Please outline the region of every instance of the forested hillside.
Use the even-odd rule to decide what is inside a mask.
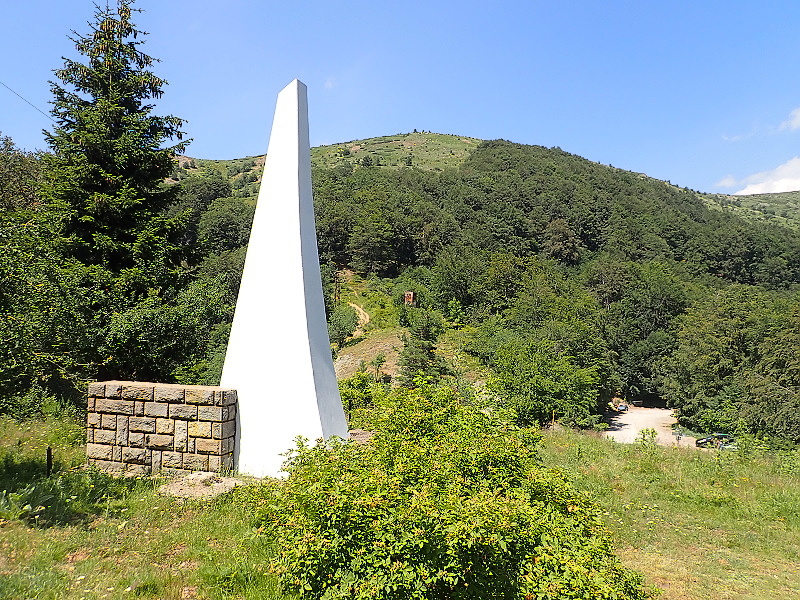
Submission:
[[[665,400],[679,409],[683,423],[698,430],[746,430],[798,440],[798,362],[794,355],[799,333],[797,284],[800,276],[800,237],[790,229],[746,221],[727,211],[709,210],[699,194],[637,174],[599,165],[559,150],[485,141],[456,169],[441,172],[341,167],[314,173],[322,259],[360,272],[401,279],[405,287],[416,288],[424,308],[475,329],[468,348],[495,372],[488,385],[530,420],[558,419],[589,426],[613,393],[632,400]]]
[[[792,229],[740,219],[734,212],[709,209],[701,195],[642,175],[597,164],[557,149],[493,141],[482,143],[448,168],[434,159],[420,166],[370,166],[346,156],[334,156],[330,167],[316,167],[313,174],[321,261],[328,280],[328,307],[333,313],[335,271],[346,268],[370,278],[372,288],[394,298],[388,319],[408,328],[405,382],[422,373],[441,377],[452,372],[433,351],[440,332],[459,328],[467,350],[489,369],[488,390],[516,408],[525,423],[557,418],[569,424],[592,427],[611,396],[647,401],[665,400],[678,409],[684,424],[697,430],[737,430],[800,442],[800,362],[796,350],[800,341],[800,235]],[[3,389],[10,411],[34,410],[43,396],[76,394],[85,379],[114,377],[212,383],[218,378],[255,202],[262,160],[210,161],[183,158],[169,180],[173,198],[157,221],[171,230],[170,244],[150,247],[137,268],[123,269],[119,278],[60,259],[59,213],[33,199],[23,186],[6,186],[2,227]],[[3,159],[25,165],[19,176],[29,179],[36,158],[20,152],[7,139]],[[417,307],[401,307],[401,289],[417,292]],[[441,142],[428,156],[451,152]]]

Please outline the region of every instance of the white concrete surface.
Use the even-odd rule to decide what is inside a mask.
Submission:
[[[313,442],[318,438],[347,437],[348,432],[334,371],[325,317],[313,209],[306,85],[294,79],[278,96],[264,172],[248,248],[242,280],[220,385],[237,389],[239,401],[236,466],[240,472],[260,477],[281,475],[282,454],[293,447],[296,436],[303,436]]]

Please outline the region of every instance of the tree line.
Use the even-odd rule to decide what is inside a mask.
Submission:
[[[493,373],[487,385],[528,424],[555,419],[574,425],[593,426],[612,396],[634,401],[665,401],[677,408],[683,424],[697,430],[745,431],[800,442],[800,369],[795,351],[800,333],[800,235],[790,229],[746,222],[730,212],[708,209],[698,193],[634,173],[597,164],[561,150],[496,141],[483,142],[458,168],[440,172],[364,165],[314,169],[313,177],[320,259],[326,279],[326,302],[336,339],[344,339],[354,316],[335,304],[334,274],[345,267],[370,278],[393,299],[396,323],[409,327],[401,381],[411,387],[417,374],[441,378],[449,369],[434,352],[437,336],[446,328],[460,328],[468,340],[467,349]],[[0,240],[0,409],[17,414],[34,413],[46,398],[80,399],[83,381],[113,378],[216,384],[222,363],[255,203],[253,192],[258,172],[251,158],[226,166],[205,161],[177,166],[174,159],[185,147],[180,118],[152,114],[165,82],[149,71],[154,60],[139,49],[144,37],[131,23],[131,2],[120,1],[116,10],[99,8],[90,33],[75,40],[85,62],[67,61],[53,84],[55,127],[48,134],[49,152],[25,153],[4,137],[0,146]],[[419,307],[404,309],[397,289],[414,289]]]

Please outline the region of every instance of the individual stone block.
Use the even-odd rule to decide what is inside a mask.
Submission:
[[[116,415],[112,415],[103,414],[101,417],[101,427],[104,429],[116,429]]]
[[[183,467],[183,454],[179,452],[165,451],[161,453],[161,462],[162,468],[177,468],[179,469]]]
[[[142,465],[147,464],[147,451],[143,448],[122,447],[122,461],[126,463],[133,463]]]
[[[221,457],[217,455],[209,455],[208,460],[208,471],[215,472],[220,472],[221,468]]]
[[[176,419],[184,419],[197,420],[197,406],[191,405],[169,404],[169,417]]]
[[[87,425],[93,427],[101,427],[101,414],[93,412],[89,412],[87,415]]]
[[[87,444],[87,458],[91,459],[112,460],[113,456],[113,446],[95,443]]]
[[[104,398],[106,397],[105,390],[106,386],[105,382],[94,382],[88,384],[88,397],[97,397]]]
[[[195,452],[202,454],[221,454],[223,440],[215,440],[200,438],[195,439]]]
[[[235,451],[234,450],[235,444],[235,437],[225,438],[225,439],[221,440],[221,449],[220,453],[223,454]]]
[[[185,469],[196,471],[204,471],[208,470],[208,457],[204,455],[186,453],[183,457],[183,464]]]
[[[122,446],[128,446],[129,424],[129,419],[134,417],[128,417],[118,416],[117,419],[116,440],[115,444]]]
[[[128,445],[132,447],[144,447],[145,435],[144,433],[136,432],[130,432],[129,435]]]
[[[123,385],[122,392],[122,398],[129,400],[153,401],[154,385],[127,383]]]
[[[188,435],[192,437],[210,438],[212,434],[211,431],[211,423],[207,421],[197,421],[193,422],[188,422]]]
[[[146,434],[144,446],[151,449],[165,450],[169,450],[173,449],[174,437],[169,435],[153,434]]]
[[[86,430],[86,442],[89,443],[94,443],[94,433],[95,429],[92,427],[87,427]]]
[[[165,418],[156,418],[156,433],[163,434],[167,434],[171,435],[174,434],[174,427],[175,421],[171,419]]]
[[[129,463],[125,463],[125,467],[124,470],[126,475],[131,476],[142,476],[149,475],[151,471],[150,465],[133,464]]]
[[[198,417],[200,420],[213,421],[223,421],[223,411],[227,412],[226,407],[214,406],[198,406]]]
[[[95,398],[91,396],[87,398],[87,412],[91,412],[95,410]]]
[[[160,402],[145,402],[144,407],[144,415],[152,417],[168,417],[168,404]]]
[[[118,473],[122,472],[124,468],[123,463],[104,460],[100,460],[90,459],[89,464],[93,465],[100,469],[107,472]]]
[[[95,400],[95,405],[94,409],[96,412],[116,414],[133,415],[134,413],[134,403],[123,400],[103,399],[99,398]]]
[[[122,458],[122,450],[120,446],[113,446],[112,449],[112,460],[116,461],[117,462],[121,462]]]
[[[184,397],[185,389],[183,386],[169,385],[163,384],[165,385],[156,385],[154,393],[154,399],[156,402],[177,403],[184,403]]]
[[[175,421],[175,432],[174,436],[175,450],[180,451],[186,451],[188,443],[188,423],[185,421]]]
[[[214,405],[214,391],[206,388],[187,388],[185,391],[185,401],[187,404]]]
[[[113,382],[105,382],[105,397],[115,399],[122,398],[122,387],[123,387],[121,382],[111,381]]]
[[[228,406],[233,405],[237,403],[237,390],[228,389],[224,389],[221,394],[219,393],[216,394],[216,404],[224,406]]]
[[[130,431],[150,433],[154,433],[156,430],[156,419],[149,417],[130,417],[129,424]]]
[[[161,471],[162,465],[162,451],[153,450],[151,454],[151,468],[153,473],[157,473]]]
[[[108,429],[96,429],[93,438],[93,443],[113,445],[116,443],[117,434],[116,430]]]
[[[235,435],[236,427],[235,421],[231,420],[232,421],[226,421],[222,423],[212,423],[212,438],[217,439],[221,439],[231,437]]]
[[[133,413],[137,416],[144,416],[144,413],[145,401],[134,401],[135,408]]]

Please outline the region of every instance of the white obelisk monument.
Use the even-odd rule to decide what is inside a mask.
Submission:
[[[312,441],[333,436],[348,437],[348,430],[335,375],[326,323],[319,265],[312,195],[306,85],[295,79],[278,96],[264,170],[220,385],[238,390],[236,466],[240,472],[258,476],[281,476],[282,453],[295,446],[295,438],[300,435]]]

